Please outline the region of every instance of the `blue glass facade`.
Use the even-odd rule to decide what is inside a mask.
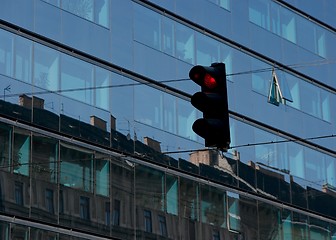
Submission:
[[[304,4],[299,1],[267,0],[174,0],[168,1],[150,0],[3,0],[0,12],[0,230],[2,239],[130,239],[336,239],[336,210],[333,205],[336,195],[336,84],[334,80],[336,73],[336,25],[334,15],[335,4],[331,1],[314,1]],[[204,141],[192,131],[191,125],[202,114],[190,105],[190,96],[200,88],[188,79],[188,73],[193,65],[209,65],[214,62],[222,62],[226,64],[231,137],[231,147],[224,158],[210,150],[204,152]],[[272,78],[275,73],[284,99],[277,106],[268,101]]]

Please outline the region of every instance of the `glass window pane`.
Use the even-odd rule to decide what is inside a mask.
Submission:
[[[219,47],[219,42],[218,42],[211,38],[205,36],[201,34],[197,34],[197,40],[196,38],[197,44],[197,48],[196,52],[197,64],[202,65],[206,65],[210,66],[212,63],[219,62],[219,52],[220,54]]]
[[[8,172],[10,165],[11,145],[12,133],[12,128],[2,123],[0,123],[0,162],[1,170],[7,170]]]
[[[92,65],[86,62],[82,61],[70,56],[63,54],[61,59],[61,82],[60,87],[63,95],[64,95],[77,100],[93,105],[93,78],[92,80],[93,69]]]
[[[134,39],[153,48],[160,50],[161,34],[160,19],[160,15],[146,8],[142,7],[138,5],[135,5],[134,18]]]
[[[174,39],[175,38],[174,33],[174,22],[171,20],[167,18],[163,18],[162,21],[162,51],[173,56],[174,56],[175,52]]]
[[[60,154],[61,165],[60,174],[60,183],[65,186],[85,190],[83,191],[93,192],[93,155],[90,151],[86,151],[83,149],[77,148],[73,146],[68,146],[63,144],[61,145]]]
[[[281,28],[281,36],[286,39],[294,43],[296,43],[296,21],[295,14],[285,8],[281,8],[280,10]]]
[[[60,5],[60,0],[42,0],[44,1],[51,4],[59,7]]]
[[[86,220],[90,220],[90,199],[88,197],[80,196],[80,216],[81,218]]]
[[[177,99],[177,107],[178,135],[189,139],[196,140],[197,136],[193,131],[191,127],[193,123],[197,118],[197,112],[193,106],[188,102],[182,99]]]
[[[178,179],[176,176],[166,175],[166,199],[167,213],[169,214],[178,215],[178,192]]]
[[[177,113],[176,108],[176,104],[177,98],[169,94],[164,94],[164,110],[163,115],[164,121],[163,129],[169,132],[174,133],[176,134],[177,130],[177,125],[176,120],[177,122],[176,115]]]
[[[136,197],[137,205],[142,206],[146,208],[159,210],[163,212],[165,207],[164,204],[164,176],[163,172],[152,169],[146,167],[140,166],[136,168]]]
[[[196,182],[184,178],[180,178],[180,212],[182,217],[188,219],[195,220],[199,220],[199,184]]]
[[[262,239],[267,239],[271,238],[276,239],[280,239],[282,238],[278,238],[282,234],[278,233],[277,235],[276,230],[281,226],[279,220],[280,213],[280,209],[279,209],[272,205],[259,201],[258,204],[258,214],[259,238]],[[284,238],[284,239],[289,240],[288,238]]]
[[[94,5],[95,15],[95,22],[105,27],[109,27],[109,11],[110,7],[109,4],[109,0],[94,0],[95,6]]]
[[[39,44],[35,44],[34,53],[34,85],[38,86],[42,88],[54,91],[58,89],[59,75],[59,53],[52,49]]]
[[[303,148],[301,145],[294,143],[289,143],[288,146],[288,159],[290,166],[290,174],[291,174],[298,177],[303,178],[305,177],[304,170],[304,159]]]
[[[332,94],[326,91],[322,90],[321,91],[321,97],[322,119],[329,122],[331,121],[331,102],[332,102],[336,103],[336,95],[332,95]],[[333,101],[329,100],[331,99],[335,99]]]
[[[320,92],[317,88],[317,87],[304,81],[302,81],[300,85],[301,87],[301,96],[302,110],[307,113],[322,119],[321,105],[320,98]]]
[[[120,161],[120,159],[112,159],[111,172],[111,180],[112,178],[111,187],[111,196],[114,196],[113,207],[112,205],[113,213],[113,219],[112,217],[113,224],[124,226],[128,226],[130,228],[134,227],[135,223],[134,221],[136,212],[135,207],[136,206],[135,199],[135,185],[136,181],[134,177],[134,169],[135,165],[131,162],[127,161]],[[128,238],[133,238],[133,233],[129,233]],[[116,233],[111,232],[114,236]],[[120,238],[120,234],[118,237]]]
[[[31,74],[32,68],[31,70],[32,56],[32,42],[24,38],[19,37],[15,37],[15,78],[25,82],[31,83]]]
[[[96,88],[95,93],[95,103],[97,107],[107,110],[109,110],[110,102],[110,75],[109,71],[106,70],[102,68],[96,67],[95,70],[95,84]]]
[[[269,19],[270,21],[269,12],[269,5],[265,0],[261,0],[253,1],[250,0],[249,3],[249,20],[253,23],[265,29],[270,30],[270,24]]]
[[[76,15],[91,21],[93,21],[93,0],[62,0],[62,8]]]
[[[195,64],[195,46],[194,33],[191,29],[179,24],[176,25],[175,36],[175,46],[176,48],[175,55],[177,58],[192,64]]]
[[[310,51],[311,52],[315,52],[315,40],[316,42],[315,35],[315,27],[313,23],[302,17],[298,17],[298,25],[300,26],[298,29],[298,45]]]
[[[135,109],[134,118],[138,121],[145,124],[162,129],[163,127],[163,94],[161,91],[151,88],[146,85],[138,85],[134,87],[135,91],[134,96],[135,94]]]
[[[108,158],[105,156],[100,154],[96,154],[95,156],[96,172],[96,193],[101,195],[108,196],[109,196],[110,182],[110,166]]]
[[[227,196],[228,198],[227,202],[228,214],[228,225],[230,230],[237,231],[239,232],[240,230],[240,222],[241,218],[240,218],[239,199],[239,195],[235,193],[227,192]]]
[[[49,182],[53,182],[56,183],[57,179],[57,172],[58,150],[58,142],[54,139],[44,136],[35,134],[33,135],[32,156],[32,173],[34,178]]]
[[[261,163],[267,166],[277,167],[276,146],[275,144],[260,144],[255,146],[255,152],[256,156],[255,157],[256,161]],[[265,131],[259,130],[261,129],[254,128],[255,136],[255,142],[257,143],[268,142],[277,141],[276,136]]]
[[[29,132],[19,129],[15,129],[14,138],[13,160],[13,165],[14,173],[16,173],[28,176],[29,174],[30,153],[30,136]]]
[[[127,78],[121,76],[117,74],[112,74],[111,98],[111,113],[116,119],[116,124],[117,130],[126,135],[130,132],[130,123],[132,123],[134,118],[134,105],[133,107],[134,101],[134,84],[138,84],[136,82]]]
[[[291,96],[293,101],[291,102],[287,102],[288,105],[293,107],[297,109],[301,109],[300,91],[299,82],[300,81],[298,78],[288,75],[286,75],[286,79],[288,80],[288,85]]]
[[[219,190],[213,187],[203,185],[201,189],[201,212],[202,222],[205,223],[216,226],[225,227],[226,227],[226,211],[225,194]]]
[[[313,150],[309,148],[305,148],[305,168],[306,180],[311,182],[313,185],[314,183],[317,185],[317,189],[321,189],[322,185],[326,183],[326,171],[325,159],[324,154],[321,153],[317,151]]]
[[[13,35],[5,31],[1,30],[0,31],[0,43],[1,41],[0,48],[0,74],[3,74],[8,76],[12,76],[13,74],[13,48]]]

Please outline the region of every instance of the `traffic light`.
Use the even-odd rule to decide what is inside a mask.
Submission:
[[[203,113],[203,118],[196,120],[192,127],[193,131],[200,136],[205,139],[205,147],[216,147],[225,151],[229,148],[230,140],[229,115],[228,112],[227,89],[226,84],[226,72],[224,63],[214,63],[209,66],[202,66],[198,65],[193,67],[190,71],[189,74],[190,79],[201,86],[201,91],[194,94],[191,98],[191,104]]]

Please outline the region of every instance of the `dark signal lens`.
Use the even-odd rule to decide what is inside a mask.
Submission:
[[[214,77],[213,77],[209,74],[205,74],[204,79],[204,84],[207,88],[212,89],[216,87],[217,87],[217,83]]]

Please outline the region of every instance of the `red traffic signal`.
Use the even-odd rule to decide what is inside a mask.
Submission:
[[[203,113],[203,118],[196,120],[192,127],[195,133],[205,139],[205,147],[216,147],[225,151],[229,148],[230,140],[229,120],[227,96],[225,63],[215,63],[210,66],[201,66],[199,65],[192,68],[189,73],[189,78],[202,87],[201,91],[194,94],[191,98],[192,105]]]

